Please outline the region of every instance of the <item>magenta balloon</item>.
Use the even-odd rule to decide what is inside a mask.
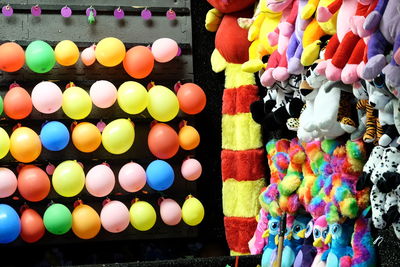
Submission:
[[[196,180],[201,176],[202,172],[202,167],[199,161],[195,159],[186,159],[182,164],[181,169],[181,173],[184,178],[190,181],[192,181]]]
[[[168,62],[174,58],[178,53],[179,48],[177,43],[175,40],[168,38],[160,38],[154,42],[151,48],[151,50],[156,61],[162,63]]]
[[[33,89],[31,94],[32,102],[33,106],[40,112],[46,114],[50,114],[55,112],[61,108],[63,98],[61,89],[53,82],[43,81],[36,85]]]
[[[101,211],[100,218],[103,228],[112,233],[118,233],[124,231],[128,226],[130,222],[130,214],[128,209],[122,202],[113,200],[106,204]]]
[[[7,168],[0,168],[0,198],[5,198],[10,196],[16,191],[17,187],[17,178],[15,174],[10,170]]]
[[[112,106],[115,102],[117,98],[117,90],[116,88],[111,82],[103,80],[99,80],[101,81],[97,81],[91,86],[90,91],[90,96],[92,100],[93,104],[100,108],[107,108]]]
[[[136,192],[140,190],[145,186],[146,182],[146,173],[142,166],[136,163],[131,162],[124,165],[120,170],[118,176],[119,182],[122,188],[128,192]]]
[[[164,199],[160,204],[160,214],[162,219],[165,224],[172,226],[177,225],[181,220],[182,216],[182,212],[181,208],[177,202],[175,200],[171,199]]]
[[[101,165],[97,165],[90,169],[86,176],[86,188],[89,193],[94,196],[98,197],[102,197],[106,196],[111,193],[115,185],[115,176],[111,168],[104,164],[99,164]]]

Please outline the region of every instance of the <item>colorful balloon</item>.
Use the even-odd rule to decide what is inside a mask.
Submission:
[[[163,86],[158,85],[151,88],[148,93],[149,95],[149,103],[147,108],[150,114],[154,119],[158,121],[165,122],[169,121],[176,117],[179,111],[179,103],[177,98],[175,94],[169,89]]]
[[[99,80],[101,81],[97,81],[91,86],[90,91],[90,96],[94,105],[100,108],[108,108],[112,106],[115,102],[117,98],[117,90],[116,88],[111,82],[103,80]]]
[[[125,164],[120,170],[118,176],[119,183],[124,190],[128,192],[136,192],[140,190],[145,186],[146,182],[146,173],[142,166],[136,163],[132,162]]]
[[[78,61],[79,57],[79,50],[76,44],[73,42],[69,40],[63,40],[57,44],[54,51],[56,59],[56,60],[60,65],[65,66],[69,66],[73,65]]]
[[[53,204],[47,208],[44,214],[43,219],[45,227],[50,233],[57,235],[62,235],[66,233],[71,229],[72,225],[72,215],[69,209],[65,206],[57,203],[58,204]]]
[[[42,143],[45,148],[51,151],[60,151],[62,150],[68,145],[70,138],[69,132],[67,128],[63,123],[56,121],[50,121],[52,122],[47,122],[42,128],[40,134],[40,138]]]
[[[125,57],[123,61],[123,66],[126,72],[132,77],[136,79],[142,79],[148,76],[152,71],[154,67],[154,57],[150,49],[144,46],[135,46],[127,51]]]
[[[101,223],[104,229],[105,229],[109,232],[114,233],[119,233],[123,231],[128,227],[130,220],[130,214],[128,209],[123,203],[119,201],[114,200],[105,204],[101,211],[100,216]]]
[[[50,191],[50,181],[48,176],[45,171],[36,166],[32,165],[26,165],[20,169],[18,176],[18,188],[19,192],[23,198],[29,201],[36,202],[40,201],[46,198]]]
[[[148,105],[149,100],[148,93],[145,87],[139,83],[131,81],[125,82],[119,87],[118,92],[118,103],[123,111],[129,114],[138,114],[142,112]]]
[[[3,112],[4,104],[3,103],[3,99],[0,95],[0,116]]]
[[[85,175],[83,170],[80,164],[75,161],[69,160],[70,161],[65,161],[58,165],[54,171],[52,178],[52,183],[54,188],[56,192],[62,196],[67,197],[71,197],[75,196],[81,192],[84,186],[85,182]]]
[[[160,214],[161,218],[165,224],[172,226],[177,225],[181,220],[182,216],[182,212],[181,208],[177,202],[175,200],[167,198],[168,199],[163,199],[160,204]]]
[[[180,129],[179,134],[179,143],[181,147],[185,150],[192,150],[196,148],[200,143],[200,136],[198,132],[195,128],[191,126],[185,125]]]
[[[110,167],[105,164],[97,165],[90,169],[86,176],[86,188],[91,195],[98,197],[102,197],[106,196],[111,193],[114,188],[115,184],[115,176],[113,172]]]
[[[8,134],[4,129],[0,127],[0,159],[4,158],[8,153],[10,148],[10,139]]]
[[[135,131],[133,125],[129,119],[118,119],[109,123],[104,129],[102,133],[102,143],[107,151],[113,154],[122,154],[129,150],[133,144],[135,136]]]
[[[0,244],[7,244],[13,242],[19,236],[21,229],[21,224],[20,219],[16,211],[10,206],[6,204],[0,204]]]
[[[84,65],[89,66],[95,63],[96,59],[95,51],[95,47],[97,46],[93,45],[89,47],[84,49],[81,54],[81,61],[82,61]]]
[[[202,173],[202,167],[199,161],[195,159],[187,159],[182,163],[181,170],[182,177],[186,179],[186,180],[193,181],[197,180],[201,175]]]
[[[33,89],[31,94],[33,106],[40,112],[46,114],[50,114],[58,111],[61,107],[63,99],[62,91],[54,82],[44,81],[37,84]]]
[[[22,68],[25,62],[25,53],[22,47],[18,44],[14,42],[7,42],[0,45],[0,68],[2,71],[9,72],[15,72]]]
[[[32,243],[36,242],[42,238],[45,232],[45,229],[44,224],[42,218],[35,210],[28,208],[23,211],[21,217],[21,234],[20,232],[21,237],[24,241],[28,243]]]
[[[6,94],[4,98],[4,111],[7,116],[13,119],[18,120],[23,119],[29,116],[32,110],[32,101],[30,96],[28,92],[24,88],[20,87],[16,84],[16,86],[12,87]]]
[[[152,154],[158,158],[163,159],[168,159],[173,157],[178,152],[179,148],[179,141],[178,136],[176,132],[173,128],[166,124],[162,123],[156,123],[151,129],[148,135],[148,145],[150,150]]]
[[[37,159],[41,153],[42,145],[39,137],[32,129],[25,127],[19,127],[11,134],[10,143],[10,150],[11,154],[16,160],[24,163],[28,163],[33,161]]]
[[[73,210],[72,215],[72,229],[75,235],[82,239],[90,239],[95,237],[99,232],[101,228],[101,224],[99,215],[93,208],[89,206],[84,204],[80,204]]]
[[[204,208],[201,202],[196,198],[190,195],[189,196],[185,201],[182,207],[182,218],[185,223],[191,226],[195,226],[199,224],[200,224],[204,217]]]
[[[204,108],[206,104],[206,96],[202,88],[197,85],[193,83],[184,83],[179,89],[177,93],[177,97],[179,102],[180,109],[184,112],[192,115],[200,113]]]
[[[131,206],[130,211],[130,221],[133,227],[138,230],[141,231],[146,231],[152,228],[154,225],[156,221],[156,213],[153,207],[148,202],[142,201],[137,201]]]
[[[96,45],[95,53],[97,61],[102,65],[108,67],[113,67],[121,63],[125,57],[126,51],[125,47],[122,41],[116,38],[112,37],[108,37],[103,39]]]
[[[175,40],[168,38],[160,38],[154,42],[151,48],[152,54],[153,54],[156,61],[162,63],[168,62],[172,60],[178,53],[179,48],[178,45]]]
[[[94,151],[100,146],[101,142],[101,134],[98,128],[94,125],[88,122],[82,122],[78,124],[77,124],[73,130],[72,133],[72,141],[74,145],[78,150],[82,152],[89,153]]]
[[[162,160],[155,160],[149,164],[146,170],[147,180],[148,185],[153,189],[158,191],[162,191],[167,189],[172,186],[172,185],[174,181],[174,172],[170,164]]]
[[[63,95],[63,99],[62,108],[65,114],[72,119],[78,120],[86,118],[90,113],[92,109],[92,103],[91,99],[89,95],[86,91],[79,87],[72,86],[64,91]]]
[[[50,71],[54,66],[56,62],[55,55],[53,50],[51,46],[47,43],[43,41],[38,40],[30,43],[26,49],[25,54],[25,59],[28,66],[33,72],[40,73],[45,73]]]
[[[17,178],[13,172],[10,169],[6,168],[0,168],[0,198],[5,198],[11,196],[16,191],[17,187]]]

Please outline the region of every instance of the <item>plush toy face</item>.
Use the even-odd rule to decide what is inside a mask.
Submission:
[[[316,66],[317,68],[318,63],[314,63],[313,65],[309,67],[306,73],[306,80],[309,85],[313,88],[316,89],[316,88],[320,88],[325,81],[326,83],[326,77],[322,76],[324,75],[319,75],[315,70]]]
[[[300,233],[304,233],[304,231],[307,227],[306,219],[302,219],[298,220],[296,219],[294,222],[294,223],[291,230],[292,232],[292,238],[296,240],[299,240],[304,238],[304,236]]]
[[[369,101],[371,105],[374,109],[383,109],[388,102],[392,99],[392,95],[389,92],[388,88],[387,88],[385,83],[385,79],[383,75],[380,75],[374,79],[366,84],[369,97]]]
[[[312,232],[314,237],[314,241],[313,245],[318,248],[323,247],[326,238],[329,230],[328,227],[327,221],[325,216],[321,216],[315,221]]]
[[[224,13],[231,13],[239,11],[244,9],[255,3],[255,0],[207,0],[213,7],[217,9],[221,12]]]
[[[279,232],[279,219],[278,219],[274,217],[273,217],[269,220],[268,225],[269,235],[273,235],[274,236],[278,234]]]
[[[327,243],[332,242],[332,246],[337,247],[341,246],[339,247],[347,246],[350,244],[350,240],[352,232],[351,228],[351,224],[345,223],[344,224],[334,223],[329,226],[329,232],[326,238],[325,243]]]

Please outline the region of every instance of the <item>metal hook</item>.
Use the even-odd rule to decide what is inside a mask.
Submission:
[[[383,241],[384,238],[382,236],[378,236],[373,242],[373,245],[381,246],[380,245]]]

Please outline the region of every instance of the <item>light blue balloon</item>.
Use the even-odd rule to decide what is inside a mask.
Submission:
[[[155,160],[149,164],[146,170],[147,182],[148,185],[153,189],[158,191],[162,191],[167,189],[172,186],[172,185],[174,181],[174,173],[173,169],[170,164],[162,160]]]
[[[59,151],[63,149],[68,145],[70,137],[69,131],[65,125],[57,121],[53,121],[45,124],[42,128],[42,129],[40,133],[40,138],[43,146],[47,149],[51,151]]]
[[[13,242],[19,235],[21,230],[21,226],[20,219],[16,211],[10,206],[6,204],[0,204],[0,244],[5,244]]]

